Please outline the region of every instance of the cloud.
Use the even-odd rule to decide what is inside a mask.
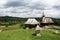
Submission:
[[[22,7],[20,6],[28,7],[32,9],[38,9],[43,10],[50,9],[54,6],[58,4],[59,5],[60,5],[60,3],[57,3],[60,1],[58,0],[9,0],[5,5],[5,7]]]
[[[53,8],[57,9],[55,10],[60,10],[60,5],[58,6],[53,6]]]
[[[0,12],[0,16],[5,16],[5,14],[1,14]]]
[[[9,0],[0,0],[0,5],[3,4],[4,4]]]
[[[42,13],[43,9],[45,11],[45,15],[48,17],[60,17],[60,13],[59,15],[60,11],[60,0],[7,0],[3,1],[1,0],[2,2],[0,4],[1,4],[0,7],[0,13],[1,15],[5,15],[17,17],[41,17],[42,15],[41,11]],[[1,6],[2,5],[4,6]]]
[[[21,6],[25,6],[27,3],[24,2],[24,0],[19,0],[21,1],[9,1],[4,5],[7,7],[16,7]]]
[[[33,10],[29,8],[25,7],[19,7],[15,8],[11,7],[10,8],[0,9],[0,14],[5,16],[9,15],[7,16],[19,17],[41,17],[42,15],[43,10],[39,10],[35,9]],[[59,14],[60,16],[60,11],[52,9],[53,10],[44,10],[44,13],[46,17],[49,17],[60,18]],[[12,10],[11,11],[11,9],[12,9]]]
[[[51,10],[45,10],[45,14],[47,18],[48,17],[60,18],[59,13],[60,15],[60,11],[59,10],[55,10],[53,9]]]

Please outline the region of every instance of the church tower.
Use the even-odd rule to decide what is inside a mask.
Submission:
[[[42,13],[42,17],[45,17],[44,12]]]
[[[51,18],[49,18],[45,17],[44,12],[42,14],[41,21],[41,25],[44,26],[49,25],[54,23]]]
[[[46,18],[45,17],[44,12],[41,14],[43,14],[42,17],[42,23],[44,23]]]

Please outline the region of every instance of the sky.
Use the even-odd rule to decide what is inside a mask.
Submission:
[[[41,17],[44,11],[45,16],[47,17],[60,18],[60,0],[0,0],[0,16],[6,16],[19,17],[25,17],[23,18],[28,17]]]

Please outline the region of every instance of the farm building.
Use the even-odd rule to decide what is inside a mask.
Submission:
[[[29,27],[30,28],[35,28],[38,23],[39,25],[39,23],[36,19],[30,18],[25,22],[25,28]]]

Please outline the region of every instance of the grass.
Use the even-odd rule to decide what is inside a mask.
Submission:
[[[0,28],[18,28],[20,27],[20,24],[16,24],[14,25],[10,25],[7,27],[5,26],[7,25],[0,25]]]
[[[35,32],[33,29],[27,29],[29,30],[25,29],[18,29],[14,30],[9,30],[1,32],[0,33],[0,40],[60,40],[60,35],[56,34],[52,34],[54,33],[48,30],[43,30],[42,29],[41,34],[43,36],[39,37],[31,35]]]

